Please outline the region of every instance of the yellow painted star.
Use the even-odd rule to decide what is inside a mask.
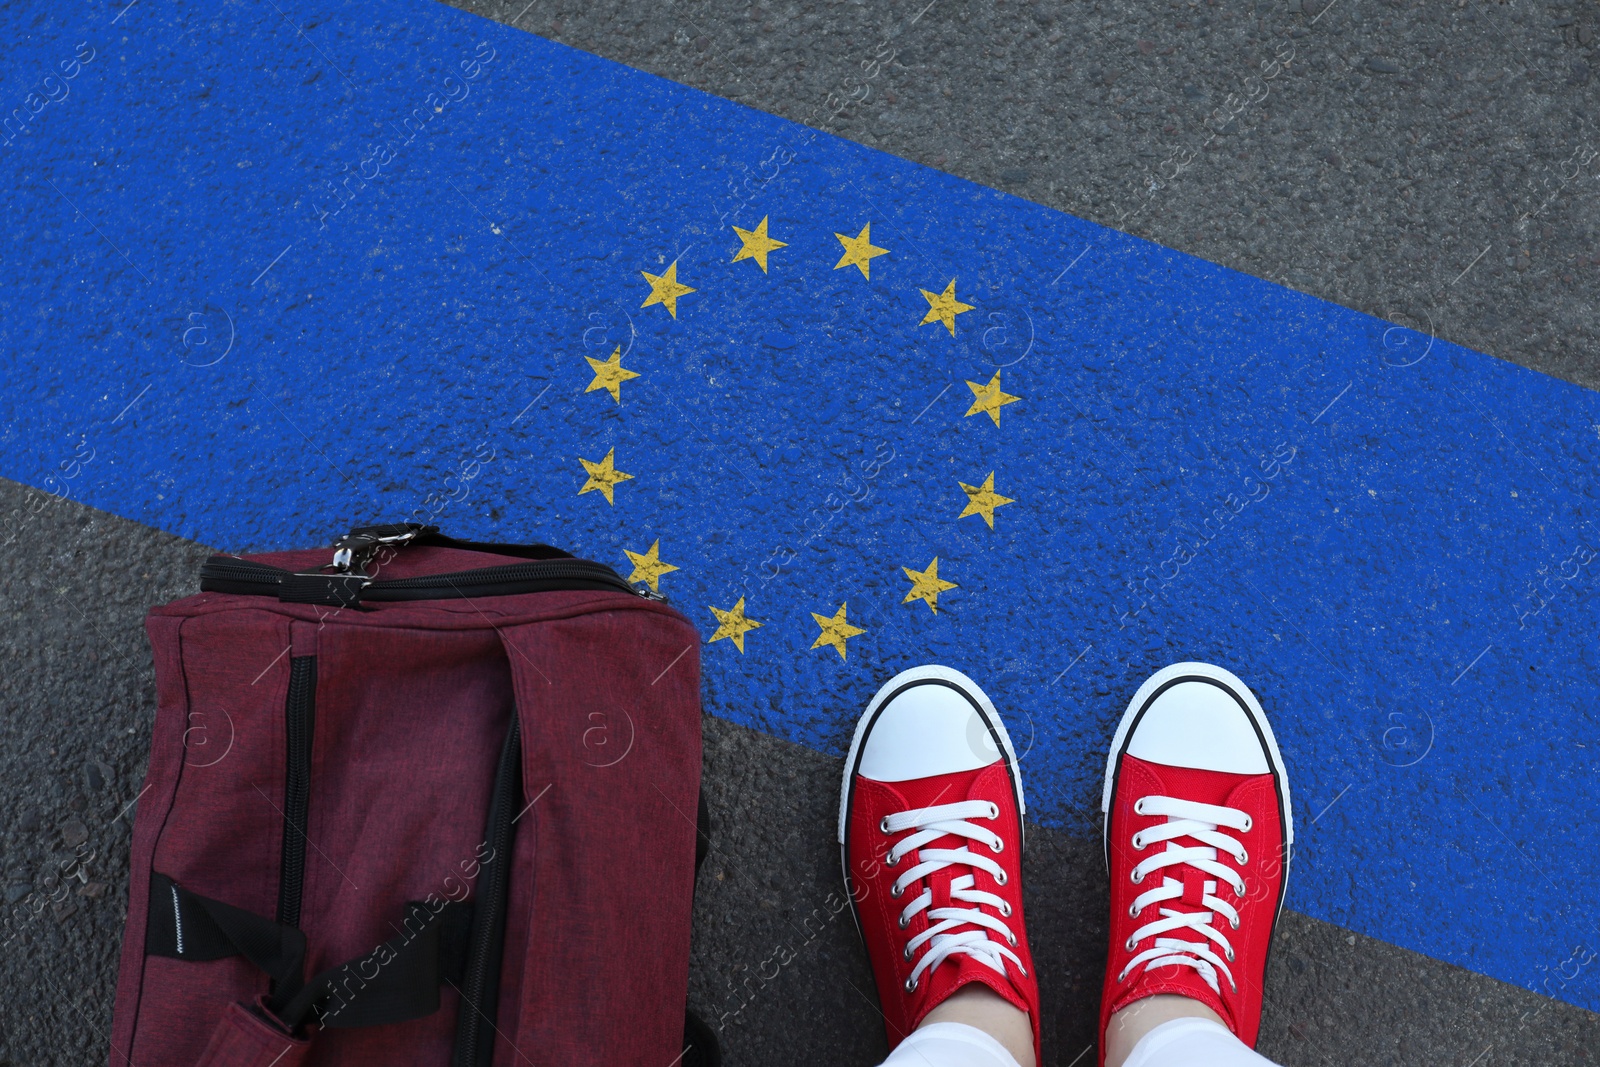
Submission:
[[[821,628],[821,632],[811,647],[813,649],[826,645],[834,647],[838,652],[842,660],[846,658],[846,640],[867,631],[849,624],[846,619],[847,603],[841,603],[834,616],[830,617],[811,612],[813,618]]]
[[[633,565],[633,570],[628,579],[629,583],[645,581],[653,592],[659,592],[658,583],[662,575],[680,569],[659,559],[659,539],[657,539],[646,553],[636,553],[630,550],[624,549],[625,554]]]
[[[620,403],[620,390],[623,382],[641,376],[638,372],[631,371],[621,366],[621,350],[619,345],[608,360],[602,361],[585,356],[595,376],[584,392],[590,392],[599,389],[608,390],[616,402]]]
[[[833,269],[839,269],[849,266],[857,266],[865,277],[870,279],[870,262],[874,257],[888,253],[887,249],[872,245],[870,238],[870,223],[867,223],[854,239],[836,231],[836,236],[845,249],[844,253]]]
[[[997,508],[1013,502],[1013,498],[1007,498],[994,492],[994,474],[991,470],[981,487],[958,483],[968,496],[968,503],[958,518],[979,514],[984,518],[990,529],[994,529],[994,512]]]
[[[645,271],[640,272],[651,286],[651,293],[640,307],[646,307],[659,303],[666,307],[672,317],[676,319],[676,304],[679,297],[698,291],[677,281],[675,260],[662,275],[654,275]]]
[[[742,596],[733,607],[725,611],[712,606],[708,608],[718,620],[719,627],[707,643],[711,643],[726,638],[732,639],[739,651],[744,653],[744,635],[750,630],[761,627],[762,623],[748,618],[745,614],[744,598]]]
[[[754,259],[765,274],[768,268],[767,259],[769,253],[777,248],[787,247],[786,243],[768,237],[768,217],[764,217],[754,230],[746,230],[736,226],[732,227],[741,240],[743,246],[730,262],[736,262],[746,259]]]
[[[596,490],[603,492],[609,504],[614,504],[613,494],[615,485],[623,481],[633,479],[632,475],[616,470],[614,466],[614,447],[600,462],[592,462],[580,457],[580,461],[588,475],[587,481],[579,491],[579,495]]]
[[[925,571],[920,572],[908,567],[901,568],[912,583],[912,589],[904,598],[903,603],[908,603],[918,599],[923,600],[936,615],[938,610],[937,599],[940,592],[956,588],[957,584],[940,578],[938,574],[938,557],[934,557]]]
[[[974,306],[960,302],[955,295],[955,279],[952,279],[944,291],[937,294],[924,289],[920,291],[930,305],[927,313],[918,325],[940,322],[946,326],[952,337],[955,332],[955,319],[957,315],[972,310]]]
[[[1000,422],[1000,410],[1004,405],[1018,401],[1021,397],[1003,392],[1000,386],[1000,375],[998,370],[986,386],[970,381],[966,383],[974,394],[974,400],[965,415],[970,416],[981,413],[988,413],[997,427]]]

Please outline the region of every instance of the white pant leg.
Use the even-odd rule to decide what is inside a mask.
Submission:
[[[920,1027],[898,1045],[880,1067],[1018,1067],[1017,1061],[997,1040],[980,1029],[964,1024],[952,1022],[937,1022]]]
[[[1184,1018],[1170,1021],[1154,1028],[1137,1043],[1125,1062],[1124,1067],[1276,1067],[1273,1063],[1249,1048],[1224,1026],[1210,1019]]]

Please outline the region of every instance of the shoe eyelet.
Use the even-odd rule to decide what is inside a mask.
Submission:
[[[1253,819],[1246,814],[1243,829],[1246,833],[1251,830],[1253,826]]]
[[[1130,881],[1136,885],[1141,883],[1143,879],[1143,874],[1136,869],[1130,874]]]
[[[904,985],[904,987],[907,993],[912,993],[916,991],[918,983],[915,979],[910,979],[908,978]]]
[[[1028,978],[1028,974],[1025,968],[1023,968],[1019,963],[1018,967],[1019,971],[1024,979]]]
[[[1002,918],[1009,918],[1012,914],[1013,910],[1009,903],[1002,900],[999,908]]]
[[[909,943],[903,951],[903,959],[908,963],[912,958],[912,950]]]
[[[896,853],[891,850],[887,855],[885,859],[885,866],[892,867],[896,866],[900,858]]]
[[[1136,943],[1133,938],[1130,937],[1125,944],[1125,949],[1130,952],[1135,951]]]
[[[897,899],[903,895],[903,888],[896,884],[891,886],[890,893],[891,898]]]
[[[990,847],[995,854],[1001,854],[1004,850],[1004,840],[997,837]]]
[[[1229,948],[1226,953],[1226,958],[1229,962],[1233,962],[1235,958],[1235,954],[1233,950]]]
[[[989,813],[988,817],[991,821],[997,819],[999,815],[999,806],[992,802],[989,805]]]
[[[1137,833],[1132,836],[1131,841],[1132,847],[1137,851],[1141,851],[1145,846],[1142,834]]]
[[[891,832],[888,826],[888,818],[886,815],[880,822],[880,831],[886,835],[890,834]]]
[[[901,930],[907,929],[909,925],[909,916],[902,915],[898,921],[898,925]]]
[[[1238,856],[1238,862],[1242,865],[1247,864],[1249,855],[1247,850],[1241,849]]]
[[[1136,918],[1139,916],[1140,912],[1136,905],[1130,905],[1128,912],[1130,918]]]
[[[1134,802],[1133,811],[1137,814],[1141,815],[1145,814],[1144,807],[1144,799],[1142,798]]]
[[[1004,886],[1007,884],[1008,879],[1004,870],[1002,869],[997,873],[995,880],[997,885]]]
[[[1008,934],[1007,939],[1010,946],[1014,948],[1018,945],[1018,938],[1013,934]]]
[[[1230,920],[1232,928],[1236,930],[1240,928],[1240,923],[1238,919]]]

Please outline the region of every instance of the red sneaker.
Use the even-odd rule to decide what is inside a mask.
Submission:
[[[1019,768],[1012,744],[990,700],[974,682],[953,668],[926,666],[899,673],[877,692],[859,721],[845,766],[838,828],[847,889],[873,968],[891,1049],[900,1043],[934,1007],[968,983],[981,982],[1030,1016],[1037,1059],[1039,1039],[1039,993],[1024,929],[1021,878],[1024,808]]]
[[[1104,832],[1111,883],[1110,949],[1103,991],[1100,1026],[1102,1065],[1105,1059],[1107,1025],[1113,1013],[1144,997],[1178,993],[1211,1007],[1243,1042],[1254,1048],[1259,1033],[1263,979],[1271,940],[1282,903],[1293,833],[1287,775],[1273,734],[1255,695],[1232,673],[1208,664],[1185,662],[1164,668],[1141,685],[1118,727],[1111,749],[1103,792]]]

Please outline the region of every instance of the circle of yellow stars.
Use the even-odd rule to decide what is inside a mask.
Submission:
[[[790,245],[772,235],[770,215],[765,215],[753,229],[730,226],[741,245],[728,262],[752,261],[764,274],[770,273],[772,254]],[[958,317],[977,308],[957,297],[957,278],[951,277],[941,290],[918,289],[928,307],[917,326],[942,325],[952,338],[956,335]],[[869,221],[854,235],[834,232],[843,252],[832,269],[857,268],[863,280],[870,280],[873,259],[892,254],[890,249],[874,244]],[[680,300],[700,290],[678,279],[678,262],[675,258],[660,274],[640,270],[650,289],[640,308],[660,305],[676,320]],[[810,612],[819,632],[810,649],[832,648],[846,661],[849,640],[869,631],[848,621],[847,602],[842,601],[832,615]],[[923,569],[900,567],[911,586],[901,603],[922,602],[937,616],[939,595],[960,587],[939,574],[939,558],[935,555]],[[585,356],[593,377],[583,392],[605,391],[620,406],[623,384],[643,375],[622,365],[623,355],[620,344],[605,361]],[[997,509],[1016,502],[995,489],[995,471],[990,471],[979,486],[957,481],[967,500],[957,519],[978,515],[992,531]],[[998,369],[987,382],[965,381],[973,396],[964,417],[988,415],[995,427],[1000,425],[1003,408],[1024,398],[1004,391]],[[745,635],[764,624],[748,615],[743,595],[730,608],[708,607],[718,625],[707,643],[728,640],[743,654]],[[579,457],[587,478],[578,495],[598,491],[614,506],[615,486],[634,477],[616,468],[614,447],[599,462]],[[657,538],[645,552],[622,549],[633,567],[628,582],[647,584],[657,594],[662,576],[680,569],[660,559],[660,542]]]

